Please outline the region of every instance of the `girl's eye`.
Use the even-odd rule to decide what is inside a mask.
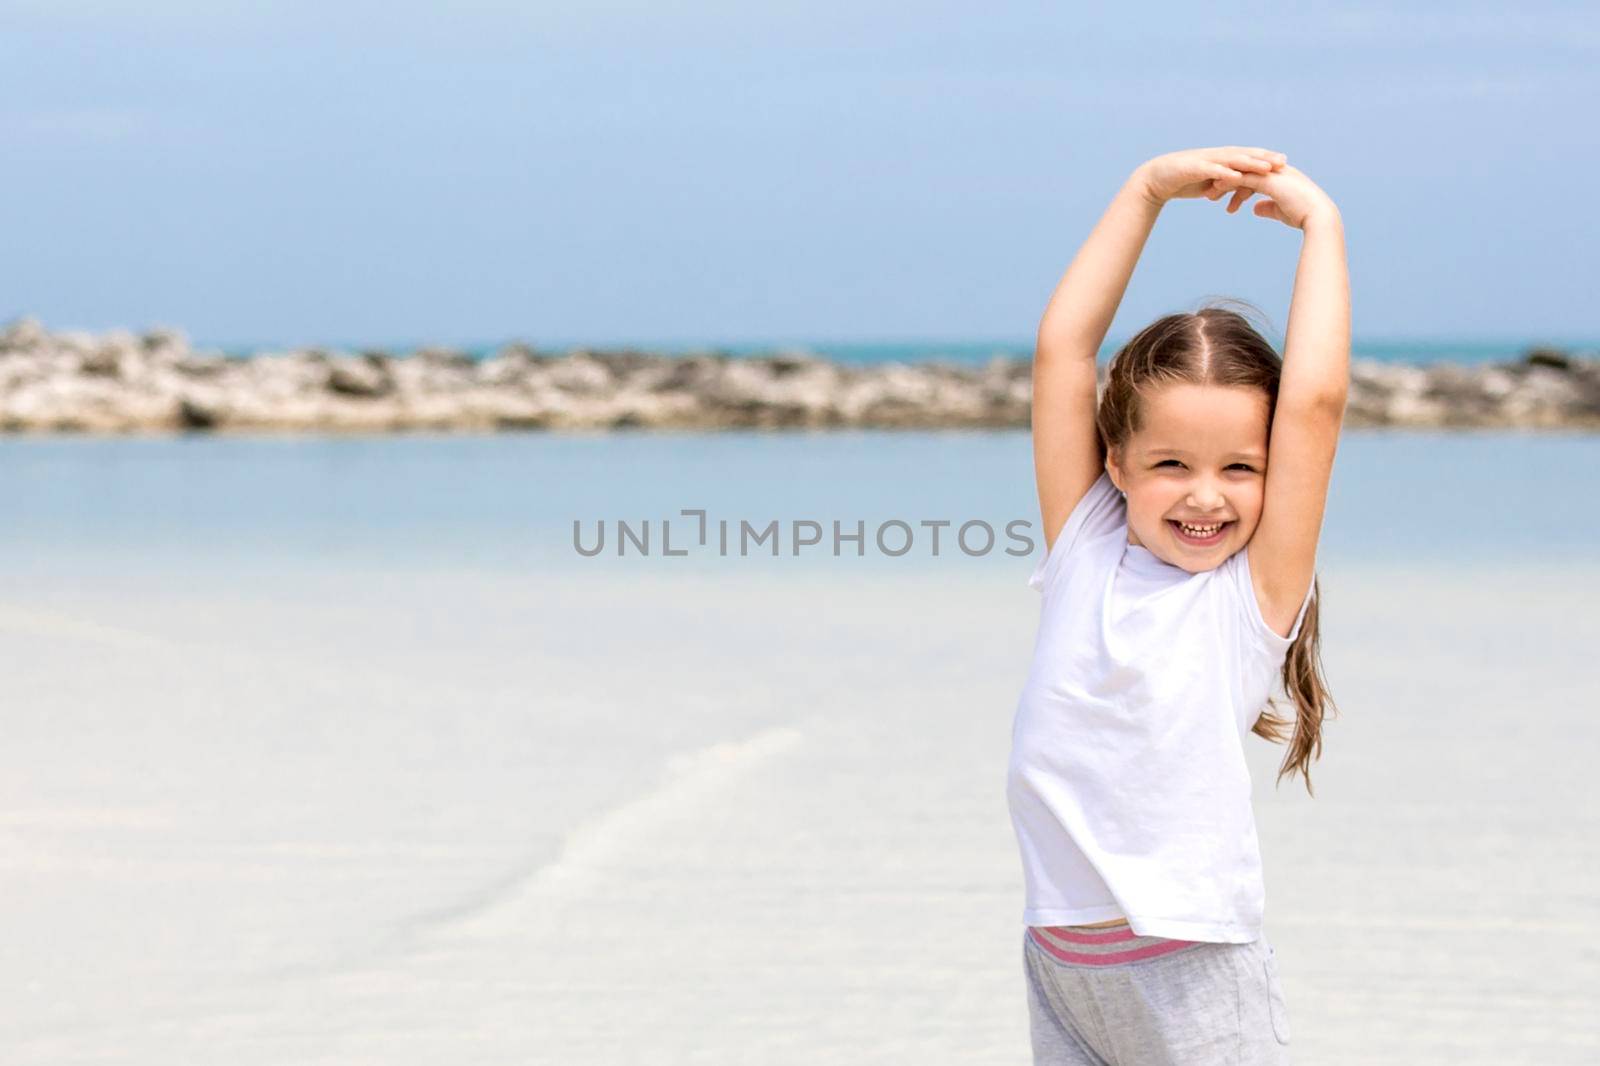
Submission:
[[[1228,469],[1241,469],[1250,472],[1254,472],[1254,468],[1244,463],[1237,463],[1231,465]],[[1180,461],[1169,459],[1158,462],[1159,463],[1155,464],[1157,468],[1172,464],[1179,466],[1183,465]]]

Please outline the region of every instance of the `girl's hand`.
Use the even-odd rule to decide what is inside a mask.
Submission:
[[[1229,146],[1178,151],[1156,157],[1140,165],[1135,175],[1147,200],[1158,206],[1173,199],[1207,196],[1214,200],[1213,191],[1233,189],[1239,186],[1216,184],[1251,174],[1269,173],[1288,164],[1284,154],[1260,148]]]
[[[1268,198],[1255,202],[1253,213],[1259,217],[1274,219],[1294,228],[1304,230],[1308,222],[1321,218],[1339,218],[1338,209],[1330,197],[1297,168],[1285,164],[1282,170],[1266,174],[1244,173],[1232,178],[1219,178],[1206,196],[1214,201],[1230,191],[1234,194],[1226,209],[1231,214],[1257,192]]]

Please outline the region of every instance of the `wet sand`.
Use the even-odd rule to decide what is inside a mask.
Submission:
[[[58,568],[8,574],[0,591],[0,636],[8,658],[7,742],[0,750],[0,832],[4,832],[0,1043],[16,1063],[686,1062],[1019,1063],[1029,1058],[1021,968],[1021,877],[1002,792],[1012,710],[1027,667],[1038,610],[1022,559],[1013,578],[875,573],[835,577],[533,574],[437,569],[316,573],[268,568],[199,577],[166,564],[83,580]],[[1590,767],[1600,742],[1592,664],[1600,573],[1323,566],[1324,660],[1339,704],[1309,800],[1299,782],[1271,783],[1282,750],[1249,737],[1268,890],[1267,925],[1278,949],[1297,1063],[1581,1063],[1600,1057],[1592,1000],[1600,977],[1600,819]]]

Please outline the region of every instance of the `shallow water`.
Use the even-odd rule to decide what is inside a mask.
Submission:
[[[0,542],[16,567],[142,561],[257,568],[478,567],[498,572],[583,574],[693,571],[721,576],[751,570],[857,573],[868,570],[985,575],[1003,583],[1040,544],[1029,436],[1021,432],[952,431],[932,432],[519,434],[472,436],[33,438],[0,440],[0,492],[10,505]],[[1351,430],[1341,440],[1318,561],[1489,564],[1533,559],[1553,565],[1592,557],[1600,514],[1600,434]],[[587,559],[574,548],[574,521],[589,544],[597,524],[625,522],[637,532],[654,523],[650,556],[617,558],[614,536],[603,555]],[[661,551],[660,525],[672,519],[674,548],[690,545],[700,521],[682,512],[704,509],[713,532],[705,549],[667,558]],[[738,554],[738,523],[782,526],[779,558],[770,558],[771,542]],[[996,534],[995,548],[984,554],[976,531],[965,554],[954,546],[955,529],[966,522],[985,522]],[[792,554],[791,522],[812,520],[824,527],[824,546]],[[912,527],[912,549],[896,558],[897,534],[880,550],[872,534],[893,520]],[[868,531],[861,555],[851,543],[831,552],[833,522]],[[713,531],[727,520],[734,536],[724,553]],[[936,557],[928,522],[947,521]]]

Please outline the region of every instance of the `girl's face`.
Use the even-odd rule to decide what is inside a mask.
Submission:
[[[1143,546],[1164,561],[1192,573],[1215,568],[1250,540],[1261,515],[1268,445],[1268,396],[1257,388],[1164,384],[1146,395],[1141,408],[1143,428],[1107,459],[1107,472],[1117,487],[1126,494],[1130,544]],[[1179,521],[1203,528],[1221,523],[1221,530],[1193,536],[1179,527]]]

